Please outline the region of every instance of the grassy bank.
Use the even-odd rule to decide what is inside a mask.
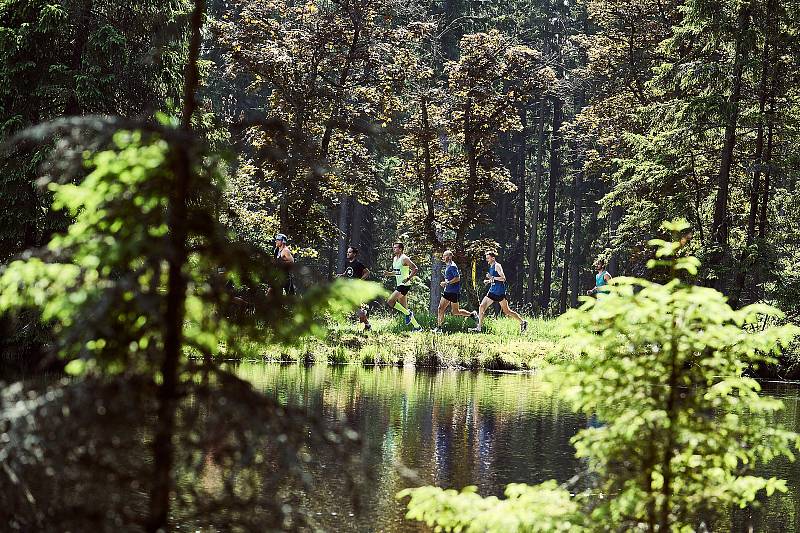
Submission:
[[[485,320],[483,333],[474,333],[466,331],[475,324],[471,319],[447,316],[443,334],[429,331],[435,326],[435,317],[428,315],[416,315],[424,330],[414,333],[399,317],[380,316],[371,318],[373,329],[367,333],[357,321],[330,324],[326,338],[304,338],[292,345],[249,346],[241,358],[268,361],[291,361],[309,363],[329,363],[405,365],[410,364],[420,367],[459,367],[475,369],[526,370],[573,357],[566,348],[559,344],[559,336],[552,320],[530,319],[527,333],[520,335],[517,321],[505,318]]]

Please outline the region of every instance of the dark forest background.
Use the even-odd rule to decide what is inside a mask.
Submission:
[[[796,316],[800,274],[798,202],[798,30],[800,11],[797,0],[714,1],[706,0],[420,1],[337,0],[316,2],[212,0],[202,46],[202,127],[215,145],[236,154],[227,168],[228,200],[236,215],[227,222],[242,236],[270,251],[274,232],[286,232],[304,270],[299,283],[309,285],[340,270],[349,243],[361,248],[361,259],[376,272],[390,265],[390,242],[403,239],[437,302],[440,251],[452,247],[475,295],[471,272],[482,279],[482,250],[496,247],[510,281],[511,302],[547,316],[565,311],[593,284],[593,261],[605,258],[613,275],[644,275],[649,239],[660,236],[659,223],[682,216],[693,225],[689,250],[703,261],[702,283],[722,290],[735,305],[768,300]],[[0,130],[5,138],[42,121],[76,115],[113,114],[137,119],[179,107],[188,10],[184,1],[122,3],[100,0],[15,0],[1,4]],[[17,150],[0,162],[0,261],[7,261],[66,226],[66,218],[50,209],[50,195],[36,183],[56,166],[46,156],[60,146],[55,142]],[[270,120],[288,125],[277,140]]]

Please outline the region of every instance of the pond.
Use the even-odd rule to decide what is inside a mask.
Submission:
[[[266,394],[329,420],[345,419],[362,435],[361,462],[366,478],[360,513],[349,510],[346,480],[340,465],[343,458],[327,457],[313,471],[315,494],[305,502],[321,527],[329,531],[424,531],[425,527],[403,520],[404,506],[393,497],[402,488],[427,484],[451,488],[476,485],[481,495],[501,495],[504,485],[514,482],[537,483],[551,478],[563,483],[585,469],[575,455],[569,439],[589,422],[584,416],[576,414],[537,375],[514,373],[479,373],[459,371],[426,372],[411,368],[343,366],[288,366],[241,363],[234,370]],[[789,493],[771,498],[761,508],[738,511],[716,529],[742,531],[799,531],[798,492],[800,488],[799,465],[776,461],[762,472],[789,480]],[[787,408],[774,423],[800,431],[797,384],[765,385],[765,393],[783,399]]]

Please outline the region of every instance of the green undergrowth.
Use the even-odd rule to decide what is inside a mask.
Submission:
[[[285,344],[247,346],[244,351],[233,358],[274,362],[285,362],[378,365],[411,365],[430,368],[457,367],[473,369],[511,370],[527,370],[573,358],[568,345],[562,344],[554,320],[530,319],[527,331],[520,335],[518,322],[505,318],[486,318],[483,333],[468,332],[469,328],[474,327],[474,321],[469,318],[447,316],[441,334],[430,331],[436,324],[435,316],[418,313],[417,318],[424,330],[413,333],[400,317],[380,316],[371,318],[372,331],[364,332],[363,325],[354,320],[342,323],[330,322],[325,338],[307,337]]]

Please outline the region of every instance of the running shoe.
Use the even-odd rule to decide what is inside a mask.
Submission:
[[[364,326],[364,331],[371,331],[372,327],[371,324],[367,323]]]
[[[412,332],[420,332],[422,331],[422,327],[421,326],[417,326],[417,327],[412,328]]]
[[[527,320],[523,320],[520,325],[520,332],[521,334],[525,332],[527,328],[528,324],[528,322]]]
[[[434,333],[441,333],[444,331],[439,327],[435,327],[437,328],[432,329],[431,332]]]
[[[473,328],[469,328],[468,331],[471,332],[479,333],[481,332],[481,328],[477,327]]]
[[[410,311],[408,315],[405,316],[405,324],[408,325],[411,323],[413,316],[414,316],[413,311]]]

